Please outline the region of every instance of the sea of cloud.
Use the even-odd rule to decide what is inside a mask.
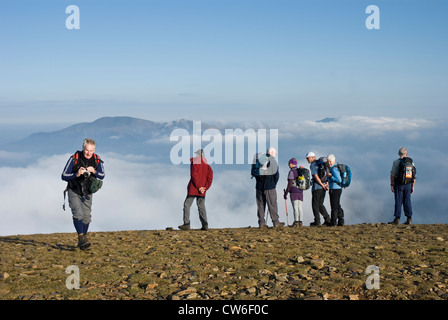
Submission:
[[[416,164],[418,179],[413,197],[414,223],[448,223],[448,207],[445,201],[448,190],[448,182],[445,176],[448,171],[448,150],[446,146],[448,131],[445,120],[351,117],[343,117],[329,122],[304,121],[275,123],[269,124],[271,128],[277,128],[279,135],[279,148],[280,181],[277,187],[279,212],[282,222],[287,220],[283,190],[286,186],[287,162],[291,157],[297,157],[301,166],[308,167],[304,157],[309,150],[319,155],[335,154],[337,162],[349,164],[353,173],[352,185],[343,191],[341,202],[345,212],[346,224],[387,222],[392,220],[394,202],[389,181],[390,168],[399,148],[405,146]],[[103,188],[94,196],[91,231],[137,230],[163,229],[182,225],[182,210],[189,178],[189,165],[155,162],[152,158],[141,155],[121,155],[117,153],[101,153],[101,143],[99,142],[97,150],[105,162],[106,175]],[[19,167],[5,166],[0,168],[0,174],[3,182],[0,187],[1,218],[0,235],[66,232],[74,232],[70,210],[63,211],[63,191],[66,185],[60,176],[70,154],[44,156],[24,166]],[[250,165],[212,164],[214,175],[213,185],[207,194],[206,203],[210,228],[240,227],[257,226],[254,180],[250,178]],[[304,196],[304,224],[308,225],[313,219],[311,208],[311,190],[306,190]],[[201,228],[195,203],[191,211],[192,228]],[[289,199],[286,203],[289,223],[293,221],[292,208]],[[0,157],[15,157],[12,153],[0,152]],[[328,195],[325,204],[330,212]],[[167,136],[166,143],[174,145]]]

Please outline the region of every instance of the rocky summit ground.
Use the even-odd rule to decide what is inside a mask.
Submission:
[[[93,247],[85,252],[76,247],[77,237],[74,233],[7,236],[0,237],[0,300],[57,299],[96,300],[103,299],[224,300],[228,299],[261,300],[313,299],[320,300],[406,299],[437,300],[448,300],[448,225],[411,225],[362,224],[337,227],[270,228],[266,230],[251,228],[196,230],[184,231],[176,230],[93,232],[88,235]],[[76,288],[76,276],[79,280],[79,289]]]

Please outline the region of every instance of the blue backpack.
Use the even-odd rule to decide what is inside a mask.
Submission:
[[[342,164],[337,164],[337,167],[340,172],[342,182],[337,184],[339,185],[343,188],[347,188],[350,185],[352,176],[350,167],[348,165]]]

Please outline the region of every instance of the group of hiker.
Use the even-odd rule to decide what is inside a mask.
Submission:
[[[293,212],[294,221],[290,227],[303,227],[303,191],[308,190],[311,186],[312,196],[312,209],[315,220],[309,225],[314,226],[321,225],[320,214],[324,219],[324,224],[328,226],[344,226],[344,212],[341,206],[340,201],[343,187],[348,187],[351,180],[351,171],[348,166],[336,164],[336,157],[332,154],[316,159],[316,155],[312,152],[308,152],[305,157],[310,166],[310,170],[301,166],[299,168],[297,158],[292,158],[287,162],[290,169],[287,179],[287,185],[283,192],[283,197],[285,200],[285,206],[287,211],[287,205],[286,201],[289,193]],[[276,151],[274,148],[270,148],[265,155],[263,154],[257,156],[252,167],[252,175],[256,180],[256,191],[258,223],[260,228],[266,227],[266,222],[264,217],[266,204],[274,227],[281,227],[285,225],[284,222],[279,221],[277,202],[276,186],[279,179],[278,167],[275,161]],[[329,191],[331,208],[331,217],[328,213],[324,205],[325,195],[327,190]]]
[[[348,165],[337,163],[334,154],[318,158],[313,152],[308,152],[305,157],[311,168],[298,167],[298,162],[296,158],[291,158],[288,162],[289,170],[286,187],[283,191],[283,197],[287,211],[287,198],[289,194],[292,207],[294,220],[291,227],[303,227],[303,209],[304,191],[311,188],[311,201],[314,220],[309,226],[321,226],[320,214],[324,220],[323,224],[329,226],[344,226],[344,211],[341,206],[341,200],[342,190],[350,185],[351,179],[351,171]],[[101,188],[105,173],[103,162],[95,152],[96,142],[91,139],[84,139],[82,151],[78,151],[70,157],[65,166],[61,178],[68,183],[64,195],[64,211],[65,209],[65,197],[68,193],[68,202],[72,213],[74,226],[78,235],[78,247],[83,250],[92,246],[86,237],[91,219],[92,195]],[[279,220],[276,189],[279,179],[278,164],[276,160],[277,152],[275,148],[269,148],[266,153],[255,154],[251,169],[251,176],[255,178],[256,199],[258,223],[260,228],[267,228],[265,214],[267,208],[274,227],[282,227],[286,224]],[[190,208],[196,199],[202,230],[208,230],[208,223],[205,202],[206,193],[212,185],[213,177],[213,170],[207,162],[203,149],[198,149],[190,160],[190,178],[187,188],[187,194],[183,206],[183,224],[179,226],[179,230],[190,230]],[[394,161],[391,172],[391,189],[395,196],[395,207],[393,224],[399,224],[402,205],[407,219],[405,223],[411,224],[412,210],[410,196],[414,191],[416,171],[412,159],[408,158],[406,149],[402,147],[399,151],[400,158]],[[329,194],[331,210],[330,216],[325,207],[324,202],[327,190]]]

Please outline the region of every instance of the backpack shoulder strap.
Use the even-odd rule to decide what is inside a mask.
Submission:
[[[93,155],[95,162],[95,166],[98,166],[100,162],[100,159],[98,155],[94,153]]]
[[[74,165],[76,165],[78,163],[79,157],[79,153],[78,151],[76,152],[72,155],[72,157]]]
[[[74,166],[78,164],[79,158],[79,153],[82,151],[78,151],[72,155],[73,163],[74,161]],[[94,153],[93,155],[95,162],[95,167],[97,167],[100,163],[104,162],[103,161],[98,155]]]
[[[94,153],[93,155],[95,162],[95,168],[98,167],[99,164],[104,162],[98,155]]]

